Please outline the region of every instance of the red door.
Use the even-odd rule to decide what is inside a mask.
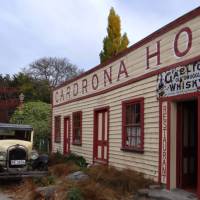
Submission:
[[[94,159],[94,162],[105,164],[109,163],[108,162],[109,145],[108,141],[109,135],[109,111],[107,107],[106,109],[102,109],[94,112],[94,151],[93,155]]]
[[[188,189],[192,188],[196,188],[197,182],[197,128],[197,101],[190,101],[186,102],[182,102],[178,103],[177,110],[177,123],[178,121],[177,130],[178,133],[177,138],[177,175],[178,173],[177,179],[177,183],[178,187]]]
[[[63,143],[64,141],[63,148],[63,152],[64,154],[68,154],[70,151],[70,117],[65,117],[64,120],[64,139]]]

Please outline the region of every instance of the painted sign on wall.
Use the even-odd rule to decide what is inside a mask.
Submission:
[[[158,75],[157,90],[158,95],[159,97],[166,96],[172,96],[180,94],[182,94],[190,92],[195,92],[200,86],[200,61],[184,66],[179,66],[175,68],[168,71],[162,73]]]
[[[161,183],[162,183],[166,184],[167,180],[167,126],[168,126],[167,122],[168,118],[167,113],[168,107],[166,106],[168,106],[167,102],[163,102],[162,105],[162,139],[161,156]]]

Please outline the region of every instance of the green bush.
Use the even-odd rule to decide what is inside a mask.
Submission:
[[[84,200],[83,195],[80,189],[78,188],[74,188],[76,187],[72,188],[71,188],[68,193],[67,196],[67,200]]]
[[[49,156],[49,164],[52,165],[61,163],[65,163],[71,161],[73,162],[80,167],[83,168],[87,167],[87,163],[84,157],[83,156],[79,156],[75,154],[72,153],[68,155],[64,155],[62,154],[58,151],[59,152],[54,153]]]
[[[48,140],[50,140],[51,128],[51,105],[43,102],[31,102],[25,103],[22,110],[18,108],[14,113],[12,116],[10,121],[11,123],[24,124],[32,125],[34,129],[34,145],[36,149],[40,150],[44,149],[44,145],[46,144],[47,146],[48,144]],[[44,144],[44,141],[46,141],[45,144]]]
[[[75,154],[70,154],[67,156],[67,160],[70,161],[74,161],[76,165],[77,164],[79,167],[83,168],[87,167],[87,163],[84,157],[83,156],[79,156]]]
[[[38,186],[42,187],[50,185],[53,185],[55,182],[55,177],[53,176],[47,176],[45,177],[33,178],[33,182]]]

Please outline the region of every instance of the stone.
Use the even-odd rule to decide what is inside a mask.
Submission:
[[[151,189],[153,190],[149,190],[148,197],[157,199],[166,200],[198,200],[196,196],[193,194],[179,189],[175,190],[171,190],[171,191],[164,189]]]
[[[56,195],[56,188],[58,188],[54,185],[51,186],[41,187],[36,188],[35,193],[36,191],[36,197],[38,194],[38,196],[43,198],[45,200],[54,200]]]
[[[66,178],[67,180],[78,181],[86,180],[90,177],[88,175],[81,171],[77,171],[77,172],[72,173],[66,176]]]

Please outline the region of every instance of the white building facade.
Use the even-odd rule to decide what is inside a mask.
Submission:
[[[176,188],[194,188],[200,195],[200,71],[200,8],[197,8],[160,29],[127,49],[115,57],[104,63],[95,67],[76,78],[61,85],[54,89],[52,108],[53,113],[52,122],[52,148],[54,152],[59,151],[65,154],[72,152],[84,156],[88,163],[99,163],[111,165],[120,168],[129,168],[143,173],[157,181],[166,184],[167,189]]]

